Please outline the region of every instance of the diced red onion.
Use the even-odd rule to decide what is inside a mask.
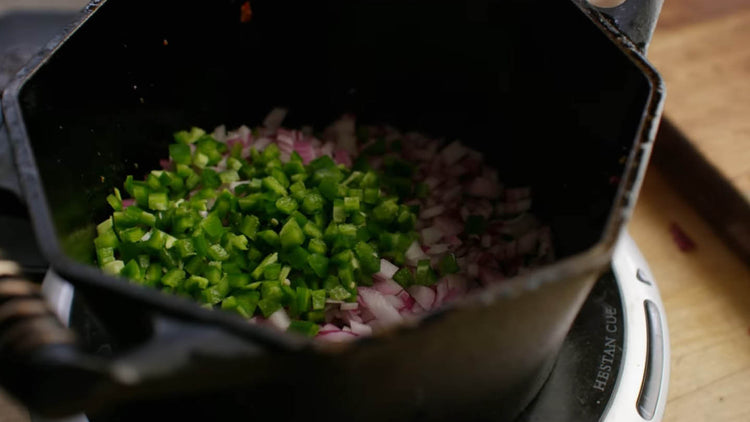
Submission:
[[[159,162],[161,168],[165,170],[171,170],[173,165],[173,163],[171,159],[160,159]]]
[[[434,291],[429,287],[419,285],[410,286],[407,290],[410,294],[420,306],[427,310],[431,310],[434,303],[436,295]]]
[[[227,138],[227,133],[226,126],[224,125],[220,125],[215,128],[212,134],[212,137],[216,140],[223,143],[227,142],[228,136]]]
[[[359,308],[359,304],[356,302],[345,302],[340,305],[340,309],[343,311],[348,311],[355,310]]]
[[[333,158],[334,154],[335,144],[332,142],[324,142],[319,148],[319,152],[320,156],[327,155]]]
[[[446,243],[439,243],[441,244],[436,244],[430,245],[428,250],[425,252],[429,255],[438,255],[442,254],[446,252],[450,249],[450,245]]]
[[[423,251],[421,247],[418,242],[414,241],[410,246],[405,253],[405,259],[408,265],[416,266],[419,260],[427,259],[429,258]]]
[[[352,161],[350,155],[348,151],[344,149],[338,149],[334,151],[334,159],[337,164],[342,164],[348,167],[351,167],[352,163]]]
[[[309,164],[309,162],[315,159],[315,153],[311,142],[303,140],[304,141],[299,141],[295,142],[294,146],[294,150],[299,154],[302,159],[304,164]]]
[[[493,284],[504,280],[505,278],[501,272],[492,269],[487,267],[481,267],[478,272],[480,272],[478,276],[480,280],[485,286]]]
[[[521,199],[529,198],[531,195],[531,189],[528,187],[520,187],[516,188],[510,188],[505,190],[504,195],[506,201],[511,202],[517,201]]]
[[[402,310],[406,307],[404,301],[400,298],[396,296],[392,295],[383,295],[384,299],[392,306],[398,311]]]
[[[473,262],[471,262],[468,266],[467,271],[469,275],[473,278],[474,278],[478,277],[479,273],[479,267],[477,263]]]
[[[363,323],[362,319],[358,313],[360,310],[359,306],[356,310],[346,312],[346,320],[350,322],[354,321],[356,322]]]
[[[484,177],[477,177],[468,185],[467,190],[470,195],[487,198],[494,199],[500,196],[501,190],[499,184]]]
[[[443,234],[443,236],[447,237],[457,235],[463,232],[464,228],[464,224],[461,222],[455,219],[444,216],[440,216],[435,218],[434,222],[434,226],[439,229]]]
[[[446,146],[440,153],[440,155],[444,163],[449,166],[452,165],[460,160],[467,154],[468,150],[465,146],[462,145],[460,141],[454,141]]]
[[[275,312],[269,316],[268,320],[271,324],[280,329],[285,331],[289,327],[290,323],[289,317],[283,308]]]
[[[333,124],[330,131],[334,134],[338,148],[343,149],[352,154],[356,154],[357,150],[357,140],[355,134],[356,130],[355,119],[353,115],[345,115]]]
[[[428,186],[431,191],[441,184],[441,180],[436,177],[432,176],[425,178],[423,182],[424,183]]]
[[[281,125],[286,116],[288,110],[285,108],[274,108],[265,118],[263,122],[263,126],[273,132],[275,132]]]
[[[441,229],[435,226],[431,226],[426,228],[421,231],[421,237],[423,244],[427,245],[431,245],[439,241],[444,235]]]
[[[463,296],[468,290],[468,281],[464,276],[457,274],[452,274],[446,276],[436,284],[436,292],[435,307],[439,306],[453,299]]]
[[[415,303],[416,303],[414,299],[406,290],[402,290],[398,295],[399,298],[403,301],[404,307],[405,309],[410,310],[412,309]]]
[[[342,343],[356,340],[358,337],[358,335],[352,332],[340,330],[339,331],[333,332],[319,333],[317,338],[321,339],[327,342],[336,343]]]
[[[458,236],[454,235],[450,236],[445,237],[446,242],[451,246],[453,247],[457,247],[462,245],[462,241],[461,240]]]
[[[375,277],[375,281],[373,284],[372,288],[384,295],[395,295],[402,291],[403,287],[390,278],[382,279]]]
[[[380,276],[384,279],[392,279],[394,274],[398,271],[399,268],[386,259],[380,259],[380,271],[375,274]]]
[[[255,141],[252,145],[252,147],[256,149],[258,151],[263,151],[272,141],[270,138],[264,137]]]
[[[441,215],[445,210],[445,206],[443,205],[437,205],[432,207],[431,207],[424,210],[420,213],[420,218],[424,219],[428,219]]]
[[[471,170],[468,166],[463,164],[464,163],[460,163],[449,167],[446,172],[451,176],[455,178],[471,172]]]
[[[516,214],[528,211],[531,207],[532,203],[531,199],[523,199],[513,202],[497,203],[495,207],[496,213],[500,215]]]
[[[532,253],[536,247],[539,239],[539,231],[533,230],[525,234],[520,237],[517,242],[517,250],[519,254],[523,255]]]
[[[377,290],[364,287],[360,287],[358,291],[360,297],[369,310],[381,323],[389,325],[401,322],[403,319],[396,309],[390,304],[386,300]]]
[[[481,238],[481,243],[482,247],[487,248],[489,248],[490,247],[492,243],[492,239],[490,235],[488,234],[484,234]]]
[[[341,330],[339,327],[330,323],[328,323],[320,327],[319,333],[337,332]]]
[[[361,336],[367,336],[372,334],[372,329],[370,326],[360,323],[356,321],[350,321],[350,326],[353,333],[358,335]]]
[[[496,243],[491,249],[491,251],[494,255],[496,259],[501,260],[505,260],[513,258],[517,255],[517,244],[515,240],[510,241],[505,241]]]
[[[129,198],[127,199],[123,199],[122,201],[122,205],[123,209],[125,209],[135,204],[135,199],[133,198]]]
[[[456,186],[448,190],[444,192],[441,199],[445,202],[449,202],[454,200],[460,197],[462,190],[461,186]]]

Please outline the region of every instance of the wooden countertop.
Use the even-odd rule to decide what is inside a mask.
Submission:
[[[663,178],[657,169],[651,168],[648,172],[629,230],[649,264],[660,290],[664,304],[670,333],[671,357],[671,375],[665,422],[701,422],[750,421],[750,270],[717,237],[708,226],[684,201]],[[692,252],[682,252],[672,238],[669,228],[672,223],[678,224],[697,246]]]
[[[750,0],[665,0],[663,11],[649,50],[649,58],[665,79],[667,90],[665,113],[703,155],[750,201]]]
[[[750,421],[750,270],[714,233],[674,190],[657,169],[650,168],[629,229],[649,263],[660,289],[667,314],[672,354],[670,388],[664,421]],[[667,89],[665,115],[686,137],[693,146],[738,190],[750,200],[750,3],[746,0],[666,0],[649,52],[649,59],[663,75]],[[692,252],[681,252],[671,238],[669,225],[677,223],[698,245]]]

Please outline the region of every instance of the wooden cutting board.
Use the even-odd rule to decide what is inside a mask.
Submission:
[[[666,0],[648,55],[650,60],[663,75],[667,88],[665,114],[686,136],[694,146],[750,201],[750,0]]]
[[[665,422],[700,421],[750,421],[750,270],[687,203],[694,202],[685,186],[679,187],[686,197],[679,196],[666,179],[678,182],[680,167],[671,163],[669,179],[657,168],[650,168],[629,229],[650,265],[661,291],[669,326],[672,357],[670,386],[665,418]],[[649,59],[663,75],[667,88],[665,116],[703,157],[746,198],[750,198],[750,0],[666,0],[649,52]],[[689,252],[680,251],[668,230],[674,222],[695,241],[697,248]],[[684,179],[689,179],[696,166],[683,165]],[[659,138],[653,160],[658,164],[664,157],[659,157]],[[682,153],[672,148],[668,153]]]

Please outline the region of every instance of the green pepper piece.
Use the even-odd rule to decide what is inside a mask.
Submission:
[[[269,191],[281,196],[285,196],[288,195],[286,188],[275,178],[271,176],[268,176],[262,179],[262,185]]]
[[[415,274],[415,283],[421,285],[430,286],[436,282],[436,277],[434,272],[430,266],[430,260],[426,259],[418,261],[418,262]]]
[[[191,291],[201,291],[209,286],[209,282],[206,278],[198,276],[193,275],[186,280],[184,284],[186,290]]]
[[[169,144],[169,154],[172,159],[175,163],[186,165],[190,164],[192,157],[191,151],[189,145],[182,143],[175,144]]]
[[[313,310],[323,310],[325,307],[326,291],[322,289],[318,289],[320,290],[315,290],[311,291],[311,295],[312,307]]]
[[[180,239],[175,242],[175,248],[180,258],[184,259],[190,256],[196,255],[192,240],[185,237],[185,239]]]
[[[322,278],[328,273],[329,259],[321,254],[314,253],[309,255],[307,259],[308,263],[317,276]]]
[[[350,292],[340,285],[335,287],[328,291],[328,294],[331,299],[336,300],[342,301],[347,299],[352,296]]]
[[[352,213],[360,210],[360,199],[357,197],[345,197],[343,201],[344,211],[348,213]]]
[[[174,288],[178,287],[185,279],[185,271],[175,268],[170,270],[162,277],[161,282],[163,285]]]
[[[131,259],[122,269],[120,272],[120,275],[127,278],[137,281],[141,281],[141,270],[137,262]]]
[[[276,208],[281,212],[288,215],[295,211],[298,207],[297,201],[293,197],[285,196],[278,199],[275,204]]]
[[[322,238],[323,234],[319,227],[313,223],[314,222],[308,220],[305,224],[304,223],[303,230],[304,234],[310,237],[315,238]]]
[[[123,242],[132,243],[138,242],[144,235],[146,233],[139,227],[134,227],[120,231],[120,238]]]
[[[337,223],[343,223],[346,219],[346,212],[344,208],[344,201],[341,199],[335,199],[333,203],[332,220]]]
[[[181,131],[174,133],[174,138],[176,142],[187,144],[193,143],[206,134],[204,130],[196,127],[192,127],[190,131]]]
[[[280,238],[280,242],[283,249],[288,249],[292,247],[299,246],[303,244],[305,240],[305,236],[302,230],[298,224],[295,219],[290,219],[282,228],[279,234]]]
[[[311,238],[308,244],[308,249],[311,253],[315,253],[325,255],[327,251],[327,245],[323,240],[315,238]]]
[[[239,293],[234,295],[237,304],[236,311],[241,315],[246,318],[251,318],[255,312],[259,302],[260,298],[260,293],[254,291]]]
[[[266,266],[263,271],[263,275],[264,279],[269,280],[275,280],[279,279],[280,272],[282,267],[280,263],[275,263]]]
[[[229,259],[230,255],[221,245],[217,244],[212,244],[208,249],[208,257],[216,261],[224,261]]]
[[[410,269],[406,267],[402,267],[393,275],[393,280],[403,287],[407,287],[411,286],[414,282],[414,277]]]
[[[268,245],[272,248],[277,249],[280,245],[280,238],[279,234],[272,230],[265,230],[258,233],[258,237],[262,240]]]
[[[250,239],[255,241],[256,237],[257,231],[260,225],[260,221],[258,217],[254,215],[245,215],[239,227],[239,231]]]
[[[100,248],[96,248],[97,262],[100,267],[115,260],[114,249],[113,247],[102,247]]]
[[[301,208],[303,212],[309,215],[317,214],[323,211],[324,200],[322,196],[315,192],[308,192],[305,196],[302,202]]]
[[[116,188],[114,188],[114,192],[113,194],[109,194],[106,199],[108,203],[113,209],[115,211],[121,211],[122,209],[122,196],[121,198],[120,191]]]
[[[286,251],[284,256],[285,260],[293,269],[300,270],[304,270],[307,265],[307,261],[309,254],[306,250],[299,246],[296,246]]]
[[[317,335],[319,331],[320,326],[314,322],[306,321],[292,320],[287,330],[287,331],[296,333],[301,334],[308,337],[313,337]]]
[[[124,261],[119,260],[115,260],[106,264],[101,267],[104,272],[113,275],[119,275],[125,265]]]
[[[145,275],[145,279],[148,285],[154,286],[161,280],[162,276],[162,265],[159,263],[151,263],[147,269]]]
[[[444,256],[440,261],[438,267],[442,275],[451,274],[458,272],[460,268],[459,267],[455,256],[452,252]]]
[[[305,287],[300,286],[296,288],[296,299],[295,306],[298,313],[303,313],[308,312],[311,308],[311,291]]]
[[[469,215],[465,223],[465,230],[466,234],[481,234],[485,231],[486,227],[486,222],[484,217],[480,215]]]
[[[381,203],[374,208],[373,207],[372,214],[373,218],[376,222],[384,224],[388,224],[392,222],[397,216],[399,208],[395,200],[389,200]]]
[[[260,279],[266,266],[278,262],[278,253],[273,253],[266,256],[256,268],[252,271],[251,275],[253,279],[258,280]]]
[[[282,304],[278,300],[274,299],[261,299],[258,303],[258,307],[260,308],[262,315],[266,318],[270,317],[275,312],[282,308]]]
[[[330,201],[334,201],[335,199],[339,198],[339,183],[335,179],[331,178],[327,178],[322,180],[318,187],[319,192],[327,199]]]
[[[217,214],[212,212],[208,214],[206,218],[201,221],[200,226],[206,234],[210,237],[214,239],[218,239],[224,232],[224,228],[220,219]]]
[[[380,270],[380,258],[374,248],[370,244],[360,241],[355,246],[355,252],[360,262],[361,268],[364,274],[369,275],[376,273]]]
[[[220,290],[217,286],[213,286],[208,288],[201,291],[200,296],[200,300],[203,302],[213,306],[219,304],[224,298],[224,296]]]

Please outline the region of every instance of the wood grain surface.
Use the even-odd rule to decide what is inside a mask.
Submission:
[[[666,182],[660,173],[652,167],[648,174],[629,229],[650,265],[660,288],[669,324],[672,356],[670,388],[664,421],[750,421],[750,270],[725,244],[721,243],[709,227]],[[666,0],[649,52],[649,59],[663,75],[667,88],[665,114],[701,154],[746,197],[750,199],[750,0]],[[697,249],[689,253],[681,252],[672,239],[668,229],[671,223],[677,223],[697,243]]]
[[[750,309],[750,270],[716,236],[707,224],[692,210],[655,169],[651,168],[648,172],[629,230],[650,265],[663,299],[669,327],[672,358],[671,375],[665,422],[701,421],[750,421]],[[679,225],[698,247],[690,252],[682,252],[672,238],[669,228],[672,223]]]
[[[663,13],[649,50],[649,59],[663,75],[667,88],[667,97],[665,113],[674,124],[679,127],[703,155],[714,165],[750,200],[750,0],[666,0]]]

